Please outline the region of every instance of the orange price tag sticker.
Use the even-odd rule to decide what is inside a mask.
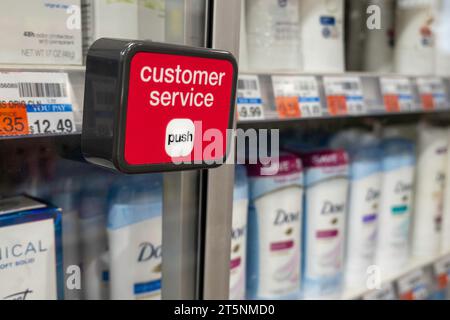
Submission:
[[[447,288],[448,284],[449,281],[448,276],[445,272],[444,274],[440,274],[438,277],[438,287],[439,289],[443,289]]]
[[[434,98],[432,94],[422,94],[421,96],[421,100],[423,108],[426,110],[434,110]]]
[[[298,97],[288,97],[278,96],[280,97],[276,97],[276,108],[280,118],[297,118],[301,117],[301,114],[298,101]]]
[[[329,113],[334,116],[337,115],[346,115],[348,111],[347,112],[347,107],[346,96],[340,96],[330,95],[332,96],[327,96],[327,102]]]
[[[0,103],[0,136],[4,136],[23,135],[29,134],[29,129],[28,122],[26,104],[10,103]]]
[[[394,94],[387,94],[383,96],[383,97],[385,108],[387,112],[398,112],[400,111],[400,107],[398,95]]]

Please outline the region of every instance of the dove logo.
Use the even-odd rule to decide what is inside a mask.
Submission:
[[[139,247],[140,247],[138,259],[138,262],[145,262],[154,259],[161,259],[162,255],[162,245],[155,245],[149,242],[143,242],[145,243],[141,243]]]

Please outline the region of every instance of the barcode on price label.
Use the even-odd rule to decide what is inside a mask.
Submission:
[[[417,269],[400,278],[397,283],[398,284],[399,294],[401,300],[423,300],[427,298],[430,294],[429,285],[425,273],[423,269]]]
[[[442,79],[438,78],[417,78],[417,84],[420,98],[422,107],[426,110],[442,109],[446,107],[448,102],[445,87]]]
[[[72,133],[76,131],[72,106],[70,88],[70,84],[66,73],[21,72],[20,72],[12,72],[8,73],[0,73],[0,103],[22,105],[21,113],[16,113],[11,118],[13,123],[19,123],[14,132],[9,134],[55,134]],[[22,128],[22,118],[26,118],[26,130],[18,130]],[[3,130],[0,134],[7,135],[8,133]]]
[[[260,88],[258,76],[254,75],[240,75],[238,80],[237,105],[237,115],[239,120],[255,120],[264,119],[263,105],[262,101]]]
[[[280,118],[317,117],[322,116],[322,108],[319,94],[319,90],[317,80],[314,76],[272,76],[272,81],[277,111],[280,117]]]
[[[347,114],[356,115],[363,114],[367,112],[366,106],[363,95],[361,82],[359,77],[324,77],[323,79],[325,92],[327,99],[328,110],[331,115],[343,115]]]
[[[391,112],[410,111],[414,109],[414,104],[412,88],[410,80],[408,78],[384,77],[380,79],[380,83],[383,100],[386,111]]]

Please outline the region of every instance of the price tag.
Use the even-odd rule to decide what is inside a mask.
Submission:
[[[237,96],[237,115],[239,120],[257,120],[264,119],[264,113],[259,82],[258,75],[239,75],[238,83]]]
[[[428,283],[426,278],[425,273],[421,268],[417,270],[413,271],[402,277],[398,280],[397,284],[398,284],[400,300],[422,300],[427,299],[430,293]]]
[[[332,115],[344,115],[349,114],[354,115],[365,114],[367,111],[363,96],[360,78],[356,77],[323,77],[325,92],[327,99],[328,112]]]
[[[395,78],[385,77],[380,79],[380,83],[385,109],[388,113],[389,112],[412,111],[414,107],[412,88],[410,80],[407,78]]]
[[[0,136],[25,135],[29,133],[28,123],[27,118],[27,110],[25,104],[15,103],[0,103]]]
[[[444,289],[448,287],[450,278],[450,257],[446,257],[436,262],[433,266],[434,273],[437,277],[438,289]]]
[[[15,131],[20,132],[14,134],[52,134],[71,133],[76,131],[72,106],[70,85],[67,73],[17,72],[0,73],[0,96],[4,105],[13,104],[17,104],[21,106],[20,111],[16,110],[17,114],[15,127]],[[28,127],[22,130],[21,122]],[[19,118],[26,118],[23,121]]]
[[[277,111],[280,117],[281,118],[318,117],[322,116],[322,111],[317,80],[314,76],[272,76],[273,87]]]
[[[422,106],[426,110],[444,109],[447,105],[447,96],[444,84],[441,78],[418,78],[417,81],[418,89]]]
[[[386,283],[381,285],[380,289],[375,289],[363,295],[362,299],[365,300],[395,300],[396,296],[394,288],[393,283]]]

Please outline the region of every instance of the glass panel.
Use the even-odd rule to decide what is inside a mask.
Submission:
[[[68,85],[74,92],[66,103],[73,114],[73,130],[58,132],[59,120],[39,119],[40,135],[28,131],[29,136],[12,136],[0,125],[0,281],[0,299],[161,299],[162,289],[163,197],[170,198],[172,202],[171,210],[180,214],[186,211],[198,213],[198,172],[189,173],[190,179],[182,179],[185,173],[165,174],[124,175],[88,164],[62,158],[81,157],[79,147],[84,79],[84,60],[88,47],[97,39],[103,37],[148,40],[198,46],[204,46],[206,1],[160,0],[62,0],[55,4],[37,0],[29,7],[29,1],[8,1],[0,3],[0,27],[15,31],[1,37],[0,71],[11,71],[12,83],[22,77],[29,91],[24,97],[33,97],[33,101],[24,101],[25,107],[58,104],[61,97],[44,83],[56,82],[56,73],[68,74]],[[3,102],[13,102],[24,95],[6,92],[4,85],[0,90],[0,121],[10,121],[5,111],[12,112]],[[189,202],[182,201],[186,187],[195,191]],[[186,278],[195,278],[194,268],[180,271],[187,273]],[[185,228],[197,229],[197,222],[191,218]],[[0,83],[5,84],[5,77],[2,72]],[[191,282],[191,291],[195,292],[195,282]],[[109,102],[108,96],[96,98]],[[33,73],[31,81],[25,71]],[[15,35],[25,33],[25,39]],[[186,185],[179,186],[181,179]],[[25,18],[24,11],[30,12]]]

